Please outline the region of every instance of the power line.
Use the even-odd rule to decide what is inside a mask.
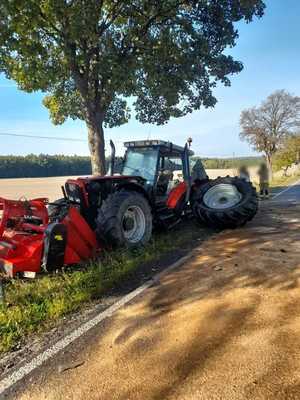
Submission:
[[[22,137],[34,139],[41,139],[54,140],[63,141],[82,142],[87,143],[87,140],[83,139],[75,138],[70,138],[54,136],[53,136],[33,135],[29,134],[7,133],[9,132],[0,132],[0,136],[20,137]],[[114,140],[114,142],[123,144],[123,141],[119,140]],[[110,142],[107,140],[105,140],[105,142]]]
[[[84,142],[85,142],[86,144],[87,140],[75,138],[68,138],[53,136],[46,136],[36,135],[24,134],[8,133],[4,132],[0,132],[1,137],[2,136],[21,137],[31,138],[38,139],[56,140],[63,141]]]

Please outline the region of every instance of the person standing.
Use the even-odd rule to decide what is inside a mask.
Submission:
[[[260,196],[263,198],[268,198],[269,196],[269,172],[267,167],[265,163],[262,163],[258,171],[259,179],[260,192]]]
[[[247,169],[246,165],[242,165],[239,169],[239,176],[240,178],[245,180],[246,182],[250,182],[250,175],[248,169]]]

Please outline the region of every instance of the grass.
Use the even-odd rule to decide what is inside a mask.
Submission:
[[[296,174],[294,174],[290,176],[277,178],[273,178],[273,179],[270,183],[271,192],[272,191],[278,189],[282,188],[280,187],[288,186],[300,180],[300,173]],[[260,188],[258,183],[253,183],[256,188],[257,192],[259,193]]]
[[[157,261],[164,255],[179,248],[183,248],[193,240],[200,237],[201,230],[194,223],[188,223],[179,231],[157,234],[147,246],[139,250],[132,251],[104,252],[102,258],[89,263],[77,270],[71,270],[53,275],[42,275],[33,281],[19,280],[12,280],[8,282],[5,288],[6,305],[0,306],[0,354],[13,349],[31,335],[42,332],[52,327],[65,316],[79,310],[95,301],[121,281],[127,279],[144,263]]]
[[[274,178],[271,183],[270,186],[272,189],[275,189],[282,186],[287,186],[296,182],[300,179],[300,173],[296,174],[294,174],[290,176],[277,178]]]

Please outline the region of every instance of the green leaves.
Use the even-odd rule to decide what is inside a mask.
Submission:
[[[62,123],[69,117],[87,120],[92,113],[101,114],[106,125],[110,127],[126,123],[130,117],[125,98],[131,96],[135,97],[136,118],[140,121],[161,124],[165,123],[172,117],[179,117],[202,107],[212,107],[217,103],[212,91],[218,81],[230,85],[229,75],[242,71],[242,64],[223,54],[225,47],[234,46],[238,36],[234,23],[243,19],[249,22],[254,16],[261,17],[265,8],[262,0],[226,0],[216,1],[164,0],[135,0],[130,2],[121,0],[81,0],[73,1],[47,0],[2,0],[0,6],[0,70],[17,82],[21,89],[28,91],[42,90],[47,93],[44,102],[54,123]]]
[[[300,161],[300,135],[299,134],[295,135],[289,135],[284,141],[282,145],[276,154],[274,160],[274,165],[277,170],[282,169],[286,169],[292,165],[292,164]]]

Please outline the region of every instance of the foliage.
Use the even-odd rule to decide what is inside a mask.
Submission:
[[[0,178],[14,178],[37,177],[70,176],[91,175],[91,168],[90,157],[80,156],[51,155],[43,154],[37,155],[32,154],[25,156],[0,156]],[[122,159],[120,157],[116,157],[115,164],[115,172],[120,172]],[[109,164],[109,158],[106,161],[107,168]]]
[[[218,81],[230,85],[229,75],[242,71],[242,64],[223,52],[228,47],[233,47],[238,37],[236,23],[242,19],[249,23],[255,16],[262,17],[265,5],[262,0],[193,1],[189,0],[136,0],[132,1],[116,0],[80,0],[72,1],[42,0],[2,0],[0,4],[0,70],[4,71],[7,77],[16,81],[20,88],[29,92],[39,90],[47,92],[44,102],[54,123],[63,123],[67,117],[83,119],[87,125],[93,172],[104,173],[104,137],[102,126],[118,126],[128,121],[131,115],[125,99],[134,95],[135,116],[139,121],[160,124],[166,123],[170,117],[179,117],[201,107],[213,107],[217,101],[212,92]]]
[[[286,171],[293,164],[300,161],[300,135],[293,135],[289,137],[283,142],[283,144],[279,150],[276,154],[274,160],[274,167],[278,170],[282,169]]]
[[[37,155],[31,154],[26,156],[0,156],[0,178],[10,178],[33,177],[63,176],[74,175],[87,175],[91,174],[91,166],[89,157],[56,155],[54,156],[43,154]]]
[[[90,157],[79,156],[49,155],[43,154],[37,155],[32,154],[25,156],[0,156],[0,178],[17,178],[36,177],[71,176],[90,175],[92,171],[91,170]],[[238,157],[236,158],[206,158],[202,159],[205,168],[212,169],[237,168],[243,165],[251,166],[256,165],[263,160],[259,157]],[[115,167],[115,173],[121,172],[122,158],[116,156]],[[108,168],[109,161],[107,158],[106,165]],[[199,157],[193,157],[195,160]]]
[[[261,105],[260,107],[256,107],[242,111],[240,121],[242,131],[240,135],[242,139],[247,140],[257,151],[265,153],[270,171],[272,171],[272,160],[274,155],[285,138],[292,133],[300,126],[300,97],[294,96],[284,90],[279,90],[270,95]]]
[[[32,281],[14,280],[6,285],[6,295],[7,307],[0,306],[0,353],[13,349],[19,341],[23,341],[31,335],[42,332],[57,323],[60,319],[68,314],[81,309],[85,305],[90,304],[101,296],[108,290],[127,278],[146,262],[158,261],[163,255],[186,246],[190,246],[192,241],[204,236],[203,230],[190,222],[186,227],[181,226],[181,235],[167,233],[156,235],[145,248],[133,251],[122,251],[103,254],[102,258],[86,265],[84,269],[72,269],[67,272],[51,275],[41,276]]]
[[[300,177],[300,173],[299,171],[289,176],[284,175],[279,177],[275,177],[271,183],[270,186],[276,195],[276,192],[281,191],[283,187],[286,187],[294,184],[299,181]]]

